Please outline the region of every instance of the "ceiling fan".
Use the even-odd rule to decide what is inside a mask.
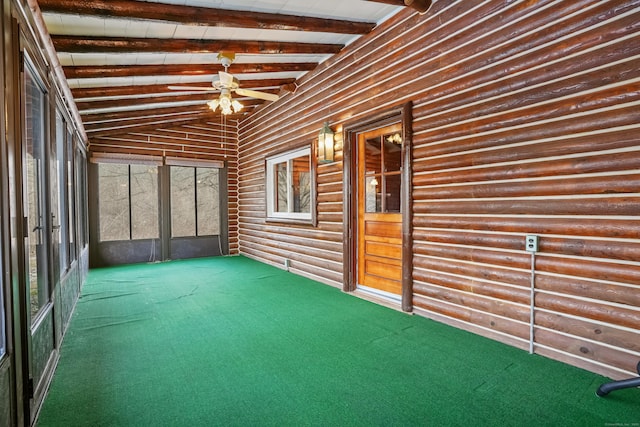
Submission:
[[[235,59],[235,53],[231,52],[222,52],[217,56],[225,70],[218,73],[218,79],[212,82],[212,87],[171,86],[168,88],[172,90],[189,91],[220,91],[220,95],[218,99],[211,100],[206,104],[215,112],[219,106],[222,114],[227,115],[233,112],[238,113],[243,107],[240,102],[232,98],[231,93],[235,92],[237,95],[271,101],[275,101],[279,99],[278,95],[252,90],[239,88],[239,80],[227,72],[228,67],[232,64]]]

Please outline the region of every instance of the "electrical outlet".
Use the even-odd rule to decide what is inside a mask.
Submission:
[[[534,235],[527,235],[525,239],[525,250],[529,252],[537,252],[538,250],[538,236]]]

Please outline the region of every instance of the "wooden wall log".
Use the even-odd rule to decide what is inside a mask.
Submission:
[[[523,339],[528,339],[529,332],[526,324],[494,315],[475,311],[468,308],[448,303],[440,300],[424,297],[418,294],[414,296],[414,303],[416,307],[432,312],[444,315],[444,316],[506,334],[513,337]]]
[[[500,251],[492,251],[484,249],[472,248],[468,248],[456,246],[434,245],[419,243],[414,244],[414,253],[431,257],[445,258],[462,261],[468,261],[476,263],[487,264],[523,269],[527,269],[530,264],[530,255],[521,252],[519,253]]]
[[[583,358],[588,358],[606,365],[615,366],[629,371],[633,371],[638,362],[638,357],[629,353],[607,347],[594,342],[590,342],[582,339],[569,337],[547,329],[536,329],[535,334],[536,338],[536,342]]]
[[[536,306],[547,310],[562,313],[611,324],[631,328],[636,330],[640,329],[640,311],[632,309],[628,309],[585,300],[581,300],[538,292],[535,297]]]
[[[416,173],[493,164],[507,162],[516,162],[532,159],[540,159],[540,152],[544,153],[544,158],[549,158],[553,161],[555,156],[572,155],[573,157],[566,161],[572,162],[570,166],[584,161],[582,157],[576,157],[576,154],[583,153],[589,154],[594,151],[594,140],[598,142],[597,152],[609,150],[637,149],[638,139],[637,132],[638,126],[634,125],[631,129],[608,131],[585,135],[563,135],[549,141],[536,138],[532,139],[523,139],[518,146],[511,146],[474,153],[459,153],[445,157],[425,158],[416,161],[413,167]],[[512,167],[514,173],[525,168],[519,176],[547,176],[559,173],[545,167],[548,159],[536,164],[526,163],[513,164],[511,168],[507,168],[500,166],[495,167],[494,173],[502,173],[502,177],[498,176],[494,178],[510,177]],[[619,170],[626,170],[623,165],[617,166],[617,157],[608,163],[612,169],[608,169],[606,165],[601,166],[598,171]],[[488,174],[474,178],[480,180],[490,180],[495,177]],[[613,153],[620,155],[624,153]]]
[[[586,280],[573,277],[566,277],[546,274],[537,272],[535,284],[537,289],[584,298],[590,298],[598,301],[625,304],[631,307],[640,307],[640,286],[636,285],[632,286],[624,286],[617,284],[592,280]]]
[[[569,117],[563,120],[559,120],[558,126],[550,126],[545,122],[532,125],[528,123],[523,126],[510,128],[501,128],[500,131],[493,132],[486,128],[482,134],[480,129],[463,129],[456,133],[446,132],[447,138],[443,143],[442,133],[434,133],[431,141],[422,134],[417,134],[417,143],[415,152],[417,158],[423,158],[473,150],[477,150],[522,143],[530,141],[558,138],[568,135],[584,133],[596,133],[605,129],[615,127],[630,127],[637,126],[637,114],[630,109],[615,111],[606,109],[602,111],[595,111],[580,117]],[[427,142],[440,142],[435,146],[426,145]]]
[[[536,269],[542,272],[548,272],[562,274],[577,277],[588,277],[595,280],[611,281],[636,285],[640,284],[640,268],[635,264],[629,264],[615,263],[590,259],[574,258],[562,258],[540,255],[536,260]]]
[[[445,228],[467,230],[494,231],[512,232],[543,235],[548,234],[561,234],[577,236],[629,239],[640,239],[640,219],[600,219],[582,218],[578,221],[572,218],[541,218],[531,217],[523,221],[516,216],[499,218],[478,216],[470,217],[435,215],[435,216],[416,216],[414,218],[414,226],[419,227]]]
[[[445,186],[432,186],[419,188],[414,191],[414,198],[436,200],[440,199],[473,198],[521,197],[569,195],[582,195],[635,193],[640,186],[640,174],[627,174],[622,180],[619,175],[612,176],[608,175],[572,178],[562,177],[555,179],[516,181],[498,182],[500,183],[491,182],[465,185]]]
[[[506,268],[500,268],[496,266],[486,266],[460,262],[455,260],[448,260],[433,258],[422,256],[416,256],[414,259],[414,267],[417,269],[433,270],[457,275],[503,283],[528,288],[530,285],[530,273]]]
[[[551,313],[540,310],[535,313],[536,324],[544,328],[549,329],[571,335],[577,337],[583,337],[589,340],[600,342],[607,345],[621,348],[625,348],[632,351],[640,352],[640,341],[637,340],[637,334],[605,324],[598,322],[588,321],[572,318],[561,314]]]
[[[475,279],[463,278],[432,271],[426,272],[417,270],[414,274],[414,280],[435,285],[441,287],[449,288],[480,295],[487,296],[501,300],[514,302],[524,304],[529,304],[530,298],[530,291],[527,289],[503,285]],[[424,286],[417,283],[414,287],[414,292],[420,294]]]
[[[434,201],[421,201],[414,204],[415,213],[450,214],[463,212],[467,214],[488,214],[495,215],[500,214],[523,215],[571,215],[576,216],[588,212],[594,216],[632,216],[640,211],[640,197],[634,196],[624,197],[601,197],[595,198],[545,199],[543,203],[539,200],[518,199],[508,200],[495,200],[485,199],[480,203],[474,200],[464,201],[444,201],[440,200]]]

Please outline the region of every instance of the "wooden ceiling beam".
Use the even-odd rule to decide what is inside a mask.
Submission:
[[[96,78],[142,76],[181,75],[212,75],[225,70],[220,64],[170,64],[166,65],[110,65],[88,66],[72,66],[64,67],[64,71],[67,79],[78,78]],[[252,73],[291,72],[309,71],[314,69],[318,63],[306,63],[276,63],[232,64],[229,70],[231,74]]]
[[[345,46],[341,44],[306,43],[271,41],[232,40],[175,39],[106,37],[69,36],[59,35],[52,35],[51,39],[57,52],[76,53],[216,53],[227,51],[239,54],[336,54]]]
[[[185,83],[173,82],[175,83],[146,85],[118,86],[100,87],[80,88],[72,89],[73,98],[78,101],[84,98],[115,97],[120,96],[143,95],[169,92],[168,85],[174,85],[200,87],[205,87],[211,84],[207,82],[189,83]],[[274,87],[278,87],[291,84],[296,80],[292,78],[287,79],[242,80],[239,81],[242,88],[261,90],[258,88]]]
[[[360,22],[280,14],[219,9],[203,7],[192,7],[160,3],[126,0],[37,0],[42,12],[50,12],[92,16],[106,18],[119,18],[168,22],[185,25],[283,30],[322,32],[326,32],[342,34],[365,34],[369,32],[375,27],[375,23]]]
[[[88,125],[87,133],[89,137],[90,147],[91,145],[91,138],[96,137],[104,137],[121,135],[133,132],[152,131],[182,125],[207,121],[216,121],[220,120],[220,113],[213,113],[209,111],[194,114],[186,116],[174,117],[167,119],[148,119],[135,122],[117,122],[93,125]],[[245,114],[234,114],[227,116],[227,120],[238,119]]]
[[[164,107],[158,108],[136,109],[123,111],[92,113],[87,113],[81,114],[84,125],[102,124],[107,125],[114,121],[120,121],[124,122],[142,119],[147,119],[161,118],[186,114],[195,114],[203,112],[208,112],[212,114],[220,114],[219,111],[215,113],[211,111],[206,103],[184,106]],[[252,109],[256,106],[261,104],[265,101],[252,99],[254,100],[245,100],[241,101],[244,107],[243,111]]]
[[[195,94],[183,95],[178,92],[176,95],[156,96],[152,97],[146,96],[133,98],[119,99],[109,99],[90,101],[77,101],[76,105],[82,114],[88,110],[97,109],[103,109],[137,105],[141,106],[150,104],[175,103],[189,101],[201,101],[205,103],[209,100],[215,99],[219,96],[219,92],[203,92]],[[256,104],[253,99],[245,98],[234,96],[235,99],[241,102],[245,106]],[[272,90],[263,90],[260,92],[273,93],[277,93],[280,89]]]
[[[210,111],[209,107],[204,104],[174,107],[152,108],[131,110],[111,112],[91,113],[80,114],[85,125],[102,123],[103,124],[109,124],[107,122],[119,120],[124,121],[145,118],[151,118],[163,116],[167,116],[201,112]]]

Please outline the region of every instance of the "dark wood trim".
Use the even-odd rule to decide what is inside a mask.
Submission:
[[[401,202],[402,222],[402,310],[408,312],[412,311],[413,307],[413,230],[412,220],[413,218],[412,163],[412,125],[413,121],[412,112],[412,104],[410,101],[403,105],[402,112],[403,146],[402,147],[403,160]]]
[[[136,38],[69,36],[50,36],[57,52],[78,53],[120,53],[143,52],[190,53],[215,53],[225,51],[248,54],[335,54],[345,46],[341,44],[312,43],[287,42],[275,41],[274,42],[253,40],[223,40]]]
[[[170,227],[171,219],[170,192],[170,167],[165,165],[158,167],[158,176],[159,180],[158,184],[159,200],[159,222],[161,258],[163,261],[170,259],[170,249],[171,231]]]
[[[64,72],[67,79],[78,78],[100,78],[115,77],[167,75],[177,75],[181,76],[194,75],[212,75],[216,74],[220,71],[224,71],[224,67],[219,64],[169,64],[167,65],[122,65],[72,66],[64,67]],[[318,64],[314,62],[307,62],[303,63],[264,63],[242,64],[237,63],[233,64],[229,67],[229,72],[233,74],[309,71],[313,70]]]
[[[343,268],[343,291],[350,292],[355,291],[357,281],[356,271],[357,265],[356,261],[357,247],[356,237],[357,219],[357,207],[354,188],[357,183],[357,169],[355,164],[357,157],[357,134],[375,128],[394,123],[401,122],[403,127],[403,158],[404,164],[402,189],[402,213],[403,217],[402,236],[402,307],[403,311],[412,311],[412,295],[413,291],[412,280],[412,236],[411,211],[412,207],[411,198],[411,158],[412,116],[412,105],[410,101],[401,105],[361,119],[346,123],[343,128],[343,194],[344,206],[343,219],[344,223]]]
[[[312,181],[310,182],[311,200],[311,213],[312,219],[311,223],[314,227],[318,227],[318,193],[319,195],[318,186],[318,141],[316,138],[311,144],[311,169],[310,178]]]
[[[218,237],[220,239],[221,249],[220,255],[230,255],[229,244],[229,203],[228,178],[229,166],[226,160],[224,168],[219,169],[219,197],[220,233]]]
[[[177,85],[185,87],[206,87],[210,85],[210,82],[182,83],[176,80],[175,82],[163,84],[136,85],[128,86],[109,86],[72,89],[72,94],[78,105],[85,98],[100,98],[135,95],[140,97],[147,95],[162,93],[169,93],[168,85]],[[270,87],[281,87],[292,83],[296,80],[290,77],[285,79],[243,80],[239,81],[242,88],[249,89],[263,90]],[[87,103],[92,101],[83,101]]]
[[[201,92],[185,95],[178,91],[162,96],[141,96],[124,100],[122,99],[104,99],[92,101],[79,101],[76,104],[82,115],[88,110],[96,110],[110,108],[120,108],[126,106],[137,106],[144,110],[144,105],[175,103],[187,101],[200,101],[204,104],[208,101],[219,96],[219,92],[212,91],[210,92]],[[262,100],[234,95],[234,99],[242,103],[244,108],[257,105],[264,103]],[[276,94],[280,89],[267,89],[260,92]]]

